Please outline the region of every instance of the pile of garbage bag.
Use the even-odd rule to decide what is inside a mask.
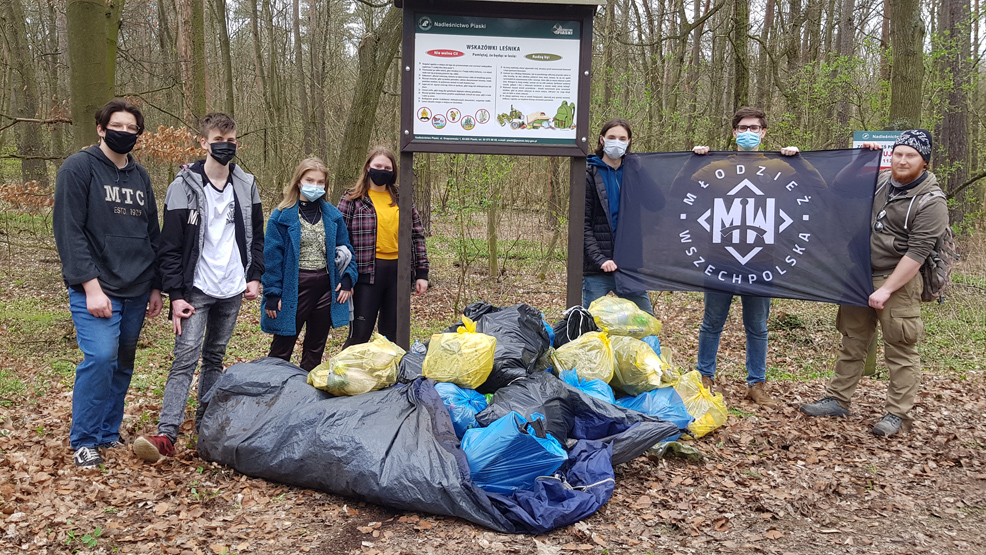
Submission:
[[[659,344],[660,322],[631,303],[604,297],[586,309],[573,307],[552,327],[538,310],[523,303],[505,308],[477,302],[467,307],[460,322],[405,351],[379,335],[369,343],[347,348],[308,374],[283,360],[267,358],[231,366],[205,398],[206,409],[199,428],[198,451],[204,459],[225,464],[247,475],[357,498],[393,508],[457,516],[502,532],[540,533],[584,519],[608,501],[615,485],[613,467],[649,452],[661,442],[701,437],[725,422],[726,410],[721,394],[711,395],[694,371],[681,376],[672,366],[670,351]]]

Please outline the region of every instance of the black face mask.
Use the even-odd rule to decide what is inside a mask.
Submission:
[[[210,155],[223,166],[227,165],[236,155],[236,143],[230,142],[217,142],[210,144]]]
[[[108,147],[114,152],[121,154],[126,154],[132,151],[138,139],[138,134],[114,130],[112,129],[107,129],[106,134],[103,140]]]
[[[396,180],[396,174],[394,171],[374,168],[368,168],[368,175],[373,183],[379,186],[384,186],[393,185]]]

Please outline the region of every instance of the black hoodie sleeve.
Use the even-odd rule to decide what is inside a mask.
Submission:
[[[265,238],[264,221],[264,216],[261,201],[256,183],[256,178],[254,177],[251,195],[252,199],[251,222],[253,230],[252,245],[250,245],[252,262],[246,273],[246,281],[260,281],[264,272],[265,267],[264,260],[264,242]]]
[[[57,250],[62,262],[62,274],[68,286],[78,285],[99,277],[100,273],[93,258],[85,232],[89,202],[88,198],[92,177],[92,173],[85,158],[86,154],[82,153],[67,158],[57,172],[53,216],[53,228]]]
[[[144,168],[140,167],[140,174],[146,186],[147,201],[147,230],[149,239],[154,252],[158,254],[160,247],[160,226],[158,218],[158,210],[154,193],[149,175]],[[162,277],[160,269],[160,259],[156,256],[154,266],[154,275],[151,282],[151,290],[162,290]]]
[[[186,228],[190,210],[182,188],[182,176],[180,171],[179,174],[169,186],[166,194],[163,221],[159,242],[158,259],[163,291],[167,293],[172,301],[185,298],[186,290],[184,279],[184,251]]]

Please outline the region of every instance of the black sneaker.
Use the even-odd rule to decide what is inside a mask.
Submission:
[[[903,422],[901,418],[895,415],[887,413],[873,428],[872,433],[877,436],[888,436],[893,435],[899,432]]]
[[[834,397],[825,397],[815,402],[802,405],[799,410],[803,413],[810,416],[837,416],[844,417],[850,414],[848,410]]]
[[[117,440],[109,442],[100,444],[96,446],[96,449],[101,451],[104,450],[117,448],[125,445],[122,441]]]
[[[85,469],[96,468],[103,463],[103,460],[96,448],[90,447],[80,447],[74,454],[74,462],[77,467]]]

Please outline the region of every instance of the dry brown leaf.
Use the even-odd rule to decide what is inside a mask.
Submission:
[[[225,555],[228,551],[226,544],[216,544],[209,544],[210,550],[217,555]]]
[[[771,529],[764,533],[764,537],[768,539],[775,540],[782,538],[784,536],[783,532],[775,529]]]

